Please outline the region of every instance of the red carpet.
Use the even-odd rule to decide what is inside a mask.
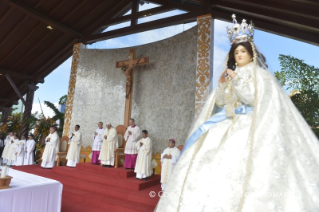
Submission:
[[[63,166],[55,167],[52,169],[42,169],[39,165],[23,166],[15,167],[14,169],[56,180],[63,184],[62,207],[62,212],[98,212],[102,211],[119,212],[150,212],[154,210],[159,198],[158,194],[152,198],[149,194],[152,190],[157,194],[160,190],[160,176],[158,175],[151,176],[148,181],[136,180],[134,171],[126,170],[121,167],[116,169],[114,168],[106,168],[88,163],[79,163],[76,168],[71,168]]]

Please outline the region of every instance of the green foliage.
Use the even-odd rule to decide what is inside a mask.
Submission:
[[[45,105],[46,105],[51,109],[52,109],[55,115],[52,118],[52,119],[57,120],[59,120],[59,126],[57,130],[58,133],[60,137],[62,137],[64,122],[64,116],[65,114],[60,112],[56,106],[52,103],[48,101],[44,101]]]
[[[309,125],[313,130],[319,139],[319,136],[319,78],[319,68],[314,67],[307,64],[302,60],[292,57],[293,56],[280,55],[279,58],[281,67],[282,67],[280,72],[275,72],[276,77],[282,85],[286,87],[286,90],[291,89],[299,91],[290,97],[292,101],[301,113]]]
[[[67,95],[62,96],[59,100],[59,104],[62,105],[66,105],[67,99]]]

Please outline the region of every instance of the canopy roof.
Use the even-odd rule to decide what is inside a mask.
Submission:
[[[116,37],[168,26],[195,21],[197,16],[211,13],[214,18],[223,20],[231,21],[231,14],[236,13],[239,21],[244,17],[248,20],[252,19],[258,29],[317,45],[319,45],[319,18],[317,14],[319,10],[319,3],[315,0],[269,0],[265,1],[255,0],[153,0],[147,1],[127,0],[7,0],[0,0],[0,75],[0,107],[11,107],[19,98],[17,93],[26,94],[26,84],[32,84],[43,83],[46,76],[72,55],[73,44],[80,42],[87,44]],[[187,13],[150,22],[138,24],[137,20],[142,17],[154,15],[176,9],[182,10]],[[102,32],[109,26],[127,21],[131,21],[131,26],[107,32]],[[162,5],[145,11],[138,11],[139,4],[148,2]],[[130,10],[132,10],[130,15],[122,16]]]

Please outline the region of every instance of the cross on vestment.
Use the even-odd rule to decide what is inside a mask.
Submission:
[[[125,72],[126,80],[126,94],[125,99],[126,97],[125,105],[124,126],[127,127],[129,126],[129,121],[131,117],[132,101],[133,82],[134,78],[134,67],[137,66],[142,65],[149,64],[149,57],[135,58],[135,49],[130,49],[129,58],[129,60],[121,61],[116,62],[116,68],[123,68],[121,69]]]

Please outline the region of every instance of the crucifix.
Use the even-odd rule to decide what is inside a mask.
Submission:
[[[126,97],[125,105],[124,126],[127,127],[129,126],[129,121],[131,118],[132,101],[132,97],[133,93],[132,94],[133,89],[134,73],[134,67],[137,66],[142,65],[149,64],[149,57],[135,58],[135,49],[130,49],[129,58],[129,60],[116,62],[116,68],[120,68],[124,71],[126,78],[126,94],[125,99]]]

